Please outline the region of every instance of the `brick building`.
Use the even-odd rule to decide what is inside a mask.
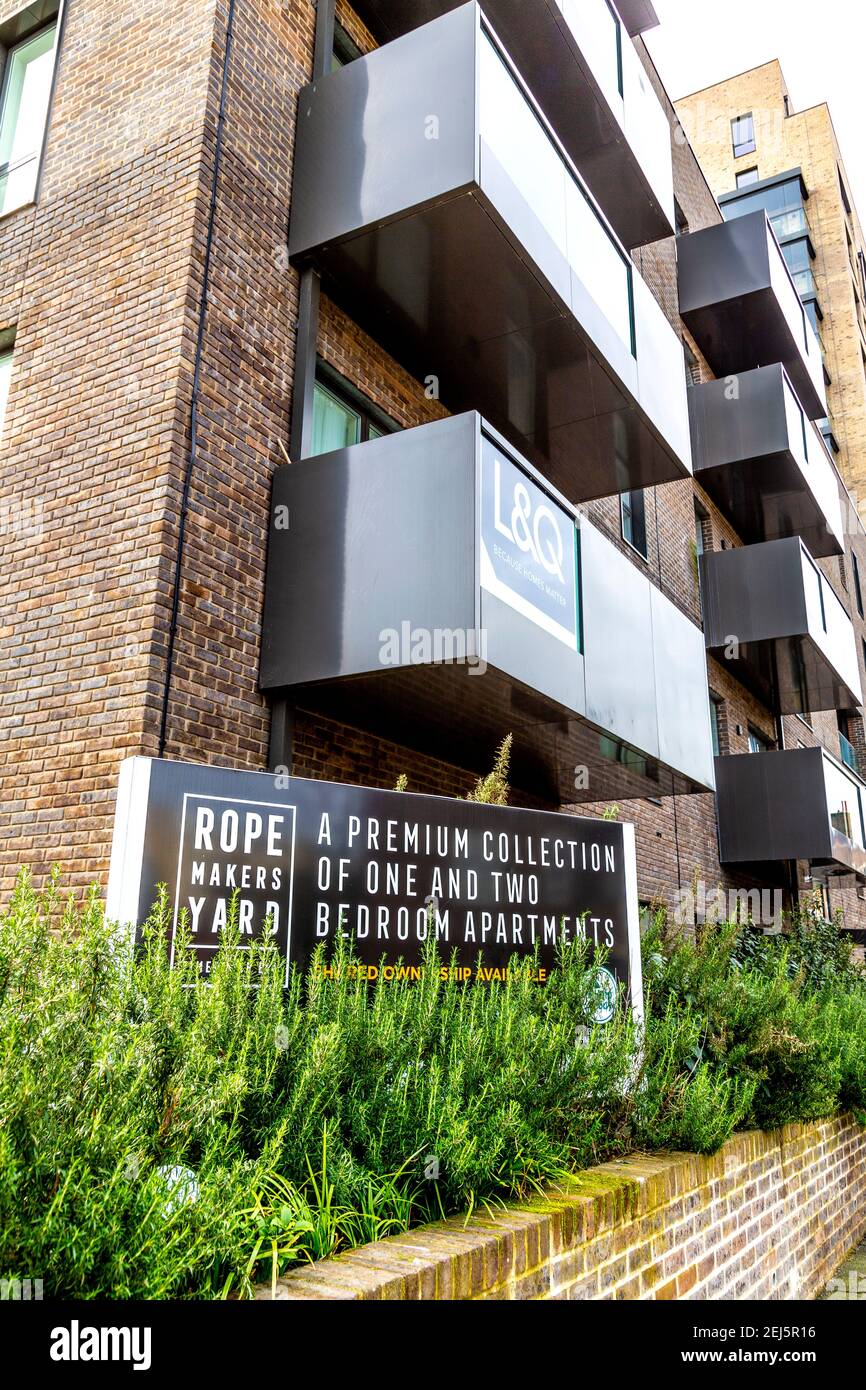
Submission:
[[[727,219],[759,206],[766,208],[822,348],[829,414],[821,424],[844,480],[862,509],[866,480],[866,244],[827,102],[801,111],[796,110],[779,62],[774,60],[676,102],[677,112]]]
[[[765,216],[726,223],[639,37],[652,6],[594,0],[567,19],[553,0],[454,6],[446,1],[219,0],[170,13],[160,4],[0,0],[0,383],[3,526],[3,876],[60,861],[74,883],[106,873],[118,764],[133,753],[356,782],[460,796],[514,732],[514,803],[615,812],[636,824],[640,897],[668,902],[691,883],[795,891],[817,882],[856,929],[866,862],[861,779],[864,633],[852,560],[864,533],[815,421],[827,416],[819,348]],[[539,565],[557,536],[556,583],[518,593],[484,529],[510,487],[523,522],[534,517]],[[464,638],[464,650],[382,653],[383,632],[403,633]],[[746,237],[751,281],[737,285],[734,237]]]

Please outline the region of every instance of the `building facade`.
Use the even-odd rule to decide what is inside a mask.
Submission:
[[[776,889],[789,899],[817,883],[859,930],[866,868],[862,715],[861,525],[818,424],[829,414],[820,344],[765,212],[727,222],[641,42],[652,5],[362,0],[233,0],[185,8],[0,0],[0,397],[4,549],[3,876],[59,861],[74,884],[106,874],[118,764],[133,753],[362,783],[463,796],[511,732],[513,802],[635,821],[641,899],[673,906],[689,891]]]
[[[866,259],[862,229],[827,102],[801,111],[796,110],[779,63],[777,59],[677,101],[676,110],[727,219],[761,207],[766,209],[822,347],[829,414],[822,426],[841,473],[861,509],[866,491]]]

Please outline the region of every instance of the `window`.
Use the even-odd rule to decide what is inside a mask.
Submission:
[[[751,753],[758,753],[770,751],[772,746],[770,741],[761,733],[749,726],[748,735],[748,751]]]
[[[864,608],[861,584],[859,565],[856,554],[852,551],[851,558],[855,596],[858,612],[862,618],[864,615]]]
[[[10,212],[34,199],[50,97],[54,62],[56,22],[11,47],[7,53],[0,93],[0,214]]]
[[[708,548],[711,548],[710,520],[709,514],[695,501],[694,505],[695,523],[695,539],[696,553],[698,557],[702,556]]]
[[[3,427],[10,384],[13,354],[11,345],[4,346],[2,337],[0,340],[0,438],[2,438]]]
[[[347,381],[320,363],[315,384],[312,442],[312,454],[317,455],[380,437],[397,429],[397,425]]]
[[[851,204],[847,192],[841,170],[837,165],[837,170],[840,192],[845,211],[850,216],[851,214]]]
[[[747,154],[754,152],[756,148],[753,117],[751,112],[733,119],[731,123],[734,158],[738,158]]]
[[[331,71],[335,71],[362,56],[361,50],[340,23],[336,21],[334,31],[334,40],[331,64]]]
[[[815,255],[808,238],[801,238],[783,244],[781,249],[786,263],[794,278],[799,272],[810,270],[810,264]]]
[[[645,506],[645,493],[641,489],[621,494],[621,513],[623,538],[646,560],[648,554]]]
[[[856,749],[853,742],[852,735],[853,731],[851,723],[847,714],[843,712],[838,712],[837,717],[839,735],[840,755],[841,761],[853,770],[858,771],[858,761]]]
[[[701,384],[701,370],[697,358],[687,342],[683,339],[684,361],[685,365],[686,383],[688,387]]]
[[[721,731],[722,699],[710,692],[710,701],[711,731],[713,752],[714,756],[721,756]]]
[[[736,172],[736,187],[740,188],[758,182],[758,170],[756,166]]]

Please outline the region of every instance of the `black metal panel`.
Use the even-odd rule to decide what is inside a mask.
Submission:
[[[836,866],[843,871],[866,872],[866,852],[831,826],[824,775],[824,755],[819,747],[717,757],[715,761],[720,853],[722,863],[765,863],[773,861],[802,860]]]
[[[677,242],[680,313],[718,378],[779,362],[784,363],[799,398],[810,419],[821,419],[826,413],[826,402],[819,390],[802,340],[793,332],[774,285],[770,254],[782,254],[771,243],[773,234],[763,210],[681,237]],[[816,347],[815,373],[820,373],[820,351]],[[792,284],[790,291],[799,306],[799,299]]]
[[[688,396],[695,476],[748,544],[799,535],[813,556],[822,557],[843,553],[843,546],[836,528],[840,520],[837,505],[833,519],[825,512],[812,483],[792,451],[786,412],[784,374],[781,364],[738,374],[736,393],[732,393],[724,379],[707,382],[690,389]],[[821,456],[822,447],[812,427],[808,428],[812,480],[818,469],[832,468]]]
[[[626,247],[633,248],[674,234],[670,219],[631,146],[569,24],[556,0],[480,0],[481,7],[556,132]],[[356,10],[382,42],[388,42],[460,7],[464,0],[358,0]],[[632,34],[658,23],[648,0],[634,0],[628,17],[619,8],[628,32]]]
[[[808,611],[800,540],[795,538],[707,553],[701,557],[701,584],[706,648],[776,712],[789,714],[858,707],[861,695],[847,683],[845,674],[831,657],[832,645],[815,628]]]
[[[436,377],[440,398],[454,413],[476,408],[572,502],[683,478],[689,469],[640,404],[637,362],[591,297],[574,284],[570,267],[548,237],[540,220],[501,174],[491,153],[485,153],[485,192],[476,180],[475,54],[477,10],[469,4],[430,28],[404,36],[399,54],[382,48],[301,94],[290,247],[298,265],[313,264],[323,274],[326,291],[420,380]],[[441,112],[439,138],[427,141],[422,133],[430,112]],[[679,413],[678,380],[670,383],[671,399]],[[646,346],[647,371],[651,374],[653,352]],[[579,316],[564,295],[580,300]],[[686,430],[680,448],[689,455]]]
[[[554,803],[660,795],[712,785],[708,710],[693,718],[695,704],[707,701],[701,630],[687,623],[685,668],[672,685],[665,678],[671,663],[666,634],[670,620],[687,621],[585,521],[581,523],[590,645],[595,666],[592,684],[596,723],[586,719],[585,656],[518,607],[502,601],[490,580],[482,582],[478,505],[485,512],[480,456],[491,447],[508,461],[505,443],[473,411],[279,468],[275,477],[262,641],[261,686],[273,696],[463,767],[488,771],[496,746],[509,731],[515,736],[514,783],[526,793]],[[607,562],[608,552],[642,590],[647,623],[642,681],[635,683],[632,630],[616,620],[628,597],[618,566]],[[414,635],[464,633],[471,660],[438,659],[413,649]],[[510,464],[543,490],[543,479],[520,459]],[[387,633],[400,635],[397,658],[384,652]],[[569,508],[547,489],[548,502],[569,520]],[[671,740],[670,728],[687,723],[687,741]]]
[[[261,661],[262,688],[289,687],[381,669],[382,631],[400,629],[404,619],[419,629],[467,630],[476,627],[475,586],[475,462],[477,418],[471,413],[280,468],[275,473]]]
[[[659,20],[651,0],[616,0],[616,6],[629,34],[633,37],[658,26]]]

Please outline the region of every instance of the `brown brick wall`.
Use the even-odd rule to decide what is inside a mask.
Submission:
[[[227,0],[199,0],[176,14],[156,0],[140,5],[88,0],[69,9],[40,203],[0,220],[0,330],[18,324],[13,384],[0,462],[3,495],[39,501],[45,529],[4,548],[0,609],[4,646],[4,710],[0,731],[6,836],[0,854],[4,885],[22,862],[41,871],[58,859],[76,884],[106,872],[117,769],[123,756],[157,752],[182,487],[188,457],[191,394],[227,14]],[[286,261],[296,98],[312,69],[315,10],[312,0],[252,1],[237,6],[202,358],[198,455],[192,476],[168,723],[167,756],[253,768],[266,766],[270,714],[256,687],[271,475],[288,444],[299,283]],[[389,787],[405,771],[414,790],[464,795],[475,775],[437,760],[300,711],[297,718],[293,769],[301,774]],[[708,884],[738,882],[718,866],[713,797],[707,796],[624,803],[619,812],[637,824],[641,896],[667,900],[698,871]],[[695,497],[709,515],[707,532],[714,545],[738,539],[699,487],[688,481],[651,490],[648,500],[649,555],[646,563],[622,541],[618,498],[591,504],[584,511],[696,622],[701,617],[693,554]],[[411,376],[323,295],[318,352],[404,427],[444,413]],[[692,229],[717,221],[719,212],[689,145],[672,140],[678,200]],[[636,262],[677,329],[674,239],[638,251]],[[773,720],[725,673],[711,666],[712,687],[725,698],[726,725],[774,732]],[[344,0],[337,17],[363,50],[374,43]],[[731,752],[745,746],[745,737],[731,733]],[[19,6],[0,0],[0,18]],[[151,80],[158,50],[161,80]],[[701,373],[710,373],[692,342]]]
[[[792,1125],[774,1133],[751,1132],[736,1136],[711,1158],[680,1154],[636,1156],[587,1171],[525,1206],[456,1218],[368,1245],[330,1260],[296,1270],[277,1283],[279,1300],[326,1299],[349,1300],[536,1300],[793,1300],[814,1298],[866,1230],[866,1132],[849,1117],[807,1125]],[[257,1297],[271,1299],[271,1287],[262,1287]]]

